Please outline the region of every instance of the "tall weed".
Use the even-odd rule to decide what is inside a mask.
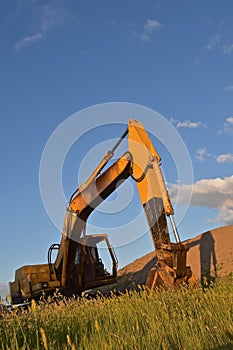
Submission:
[[[171,291],[157,290],[149,294],[141,287],[138,292],[130,291],[123,295],[105,298],[100,295],[97,299],[69,299],[61,298],[56,303],[50,302],[41,302],[38,306],[33,302],[29,310],[23,310],[19,313],[11,312],[0,319],[0,349],[20,350],[37,349],[69,349],[73,350],[82,349],[101,350],[106,349],[146,349],[229,349],[233,349],[233,279],[227,279],[204,291],[201,287],[193,288],[182,288],[177,292]]]

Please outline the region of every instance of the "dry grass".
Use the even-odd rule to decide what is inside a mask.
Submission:
[[[113,295],[109,298],[100,297],[95,300],[82,299],[78,300],[72,300],[61,299],[56,304],[48,302],[41,302],[38,306],[33,302],[29,310],[25,310],[20,314],[13,312],[3,317],[0,321],[0,349],[52,349],[99,349],[178,349],[233,349],[233,279],[227,279],[204,291],[200,288],[190,289],[185,288],[177,292],[158,290],[149,295],[143,288],[138,292],[130,292],[119,297]]]

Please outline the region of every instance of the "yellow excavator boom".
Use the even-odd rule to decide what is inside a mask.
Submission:
[[[62,235],[61,244],[50,246],[48,264],[24,266],[16,271],[15,281],[9,285],[14,301],[40,296],[43,292],[48,294],[57,289],[66,295],[76,294],[86,289],[114,282],[117,274],[117,261],[112,248],[106,235],[86,235],[86,223],[89,216],[95,208],[113,192],[124,181],[131,176],[136,183],[139,194],[156,252],[157,260],[155,267],[149,273],[146,284],[150,290],[157,286],[177,288],[182,283],[187,283],[193,279],[190,267],[186,266],[187,245],[181,243],[173,217],[174,212],[165,183],[161,169],[161,160],[142,124],[136,120],[129,120],[128,127],[112,150],[108,151],[84,184],[80,186],[72,195],[66,213]],[[101,241],[105,241],[113,263],[112,274],[107,273],[99,257],[97,245]],[[107,169],[101,173],[108,162],[113,156],[115,150],[128,133],[128,151]],[[170,218],[175,237],[177,243],[171,243],[166,217]],[[51,256],[53,248],[58,250],[55,262],[51,263]]]

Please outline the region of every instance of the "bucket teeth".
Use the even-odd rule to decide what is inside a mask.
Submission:
[[[161,261],[157,263],[157,265],[150,270],[146,281],[146,286],[150,291],[158,287],[165,289],[165,290],[170,289],[176,290],[182,285],[186,285],[190,283],[195,283],[195,279],[189,267],[187,267],[187,273],[184,277],[176,278],[176,274],[175,270],[167,265],[162,261]]]

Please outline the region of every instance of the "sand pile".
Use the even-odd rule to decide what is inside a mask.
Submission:
[[[191,266],[193,273],[198,280],[202,274],[208,274],[213,278],[226,276],[233,272],[233,225],[219,228],[203,233],[194,238],[187,241],[190,245],[190,249],[188,253],[187,265]],[[129,288],[133,281],[136,284],[144,284],[148,273],[150,269],[155,263],[155,253],[152,252],[136,260],[118,271],[119,279],[118,284],[122,287]]]

